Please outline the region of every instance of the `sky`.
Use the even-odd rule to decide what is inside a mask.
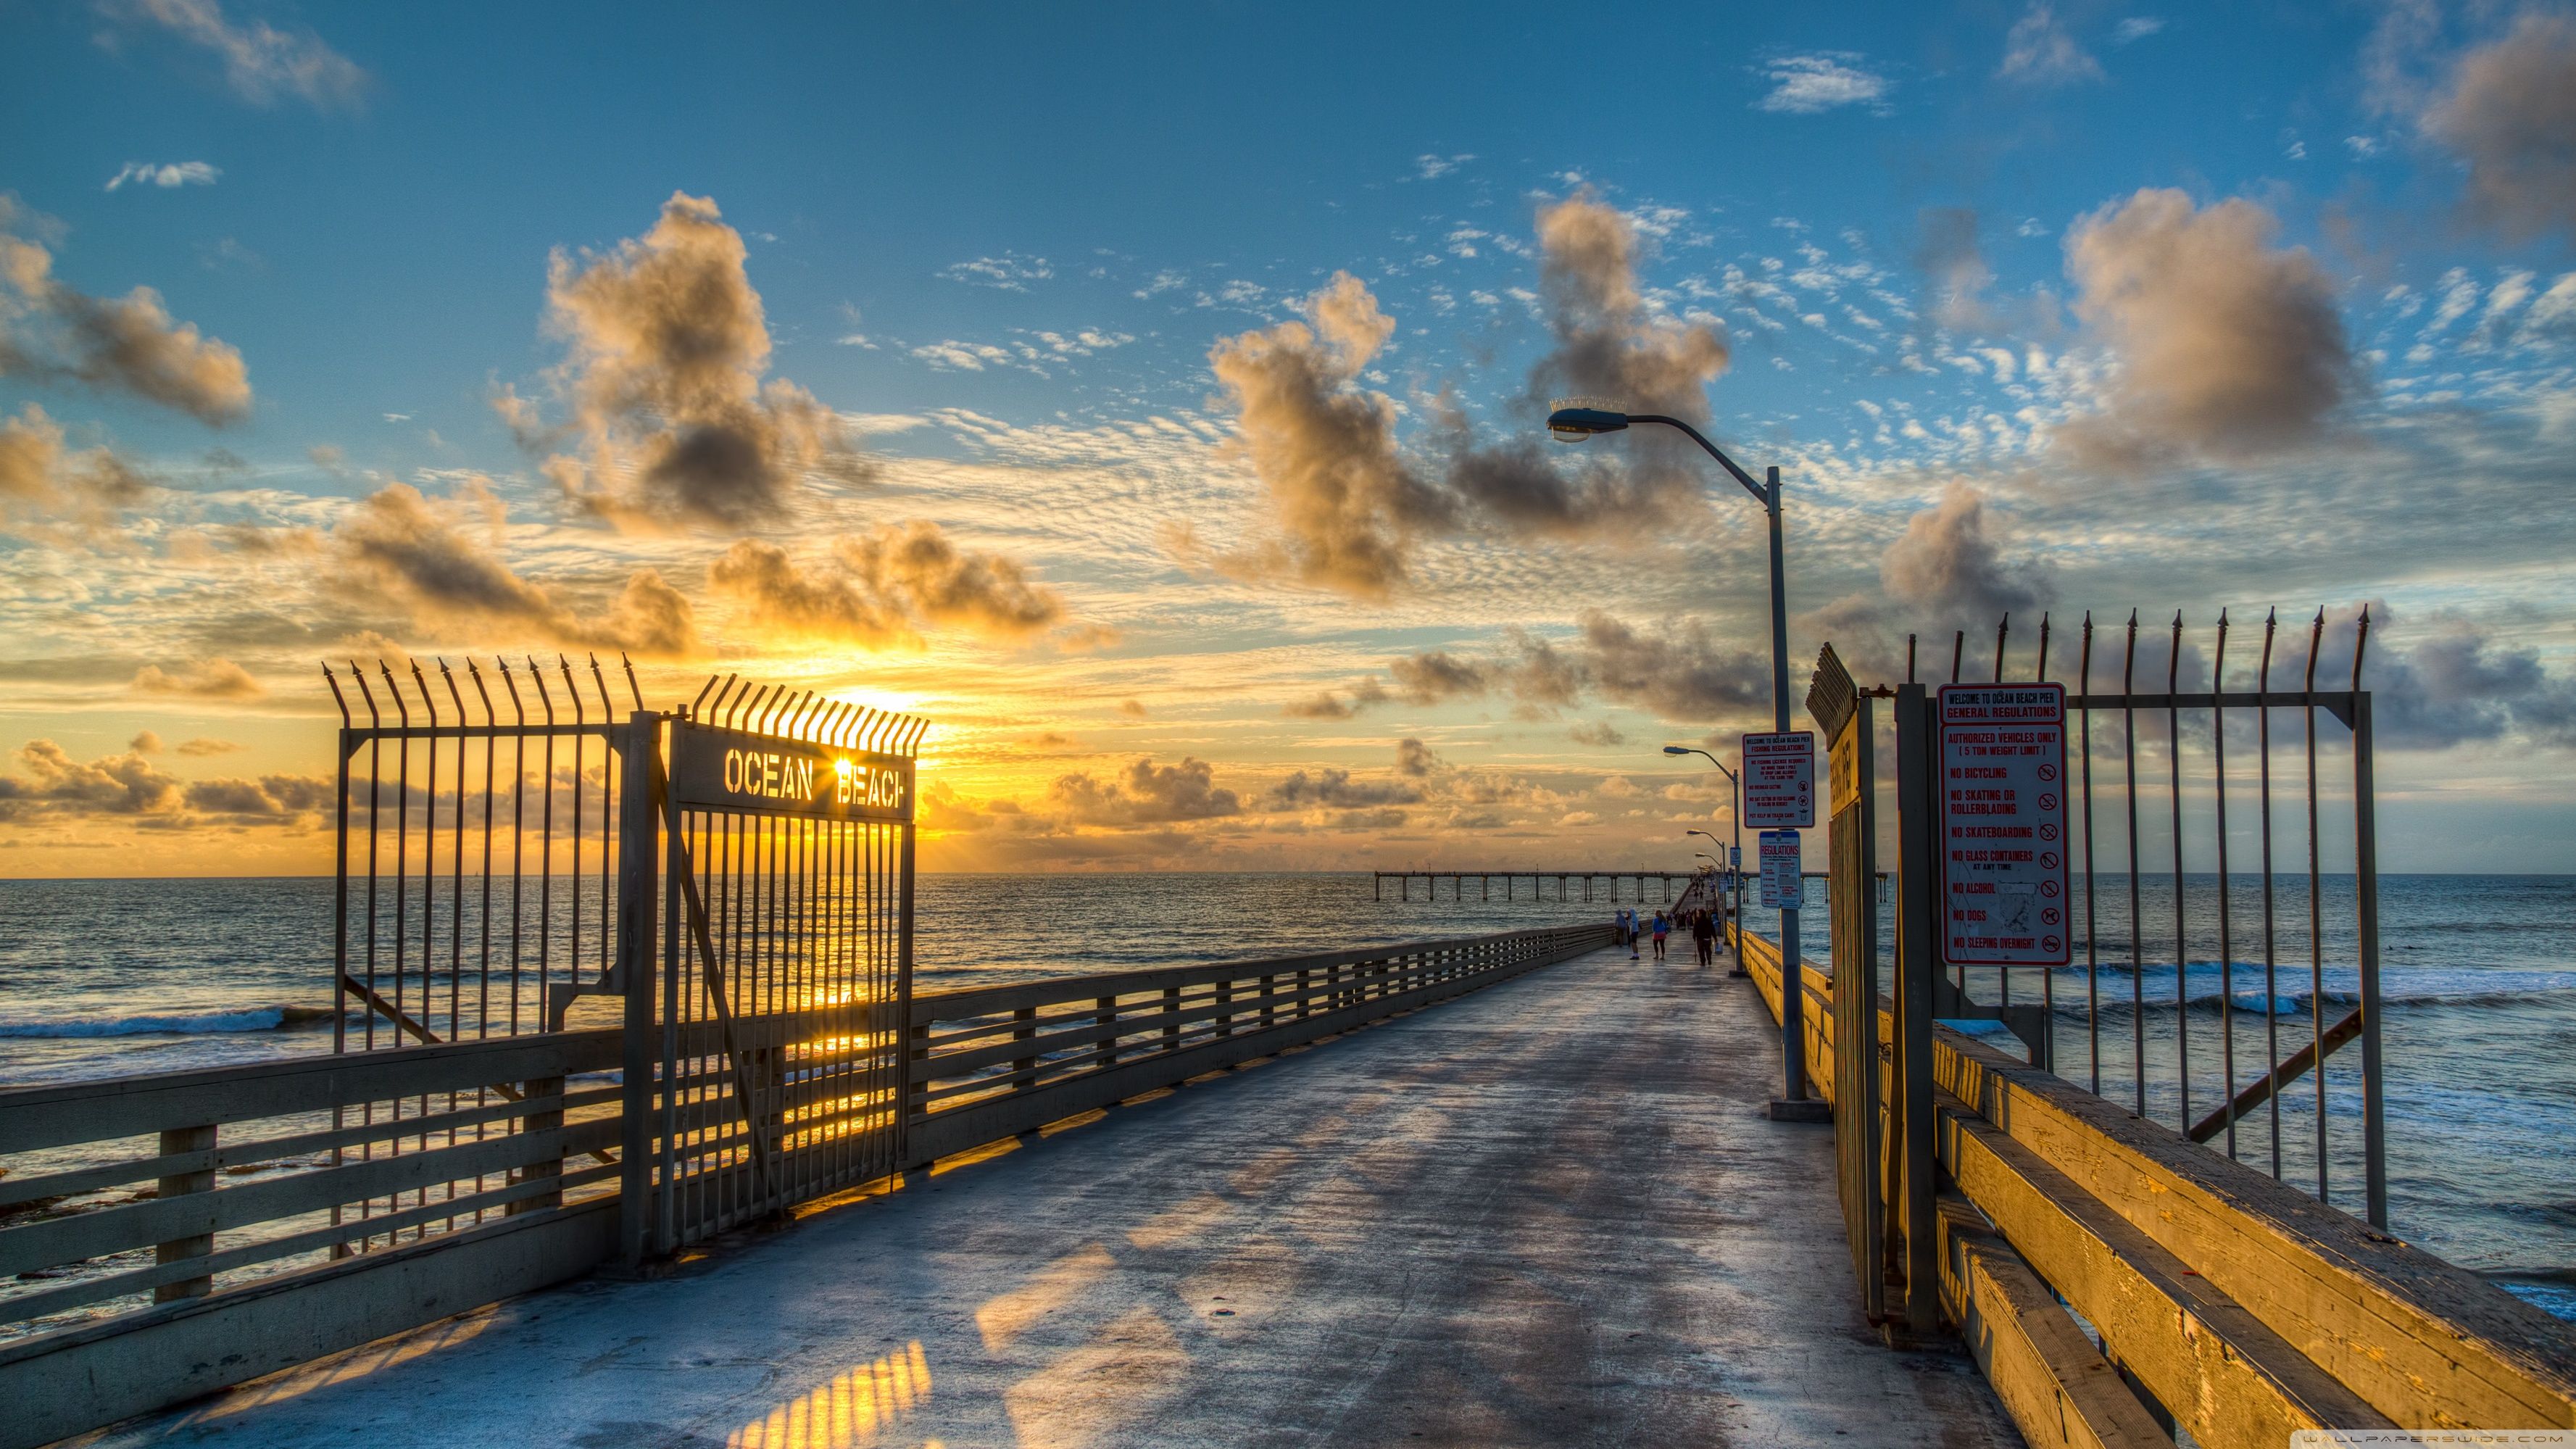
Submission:
[[[2576,372],[2576,20],[2563,8],[2486,4],[1563,6],[337,6],[245,0],[0,2],[0,877],[328,872],[333,745],[321,660],[629,657],[659,705],[725,672],[923,714],[922,861],[929,870],[1679,866],[1725,807],[1722,778],[1664,742],[1731,750],[1771,716],[1766,563],[1760,510],[1669,431],[1552,445],[1542,419],[1563,398],[1685,417],[1784,490],[1793,695],[1829,641],[1867,685],[1902,678],[1908,633],[1991,664],[1998,619],[2026,675],[2044,614],[2064,678],[2088,610],[2113,639],[2141,613],[2140,678],[2161,681],[2177,610],[2183,680],[2205,686],[2228,610],[2227,687],[2248,688],[2267,611],[2284,621],[2275,669],[2300,669],[2322,609],[2321,679],[2346,678],[2366,606],[2384,870],[2576,871]]]

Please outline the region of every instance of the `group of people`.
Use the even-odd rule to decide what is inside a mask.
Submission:
[[[1668,913],[1659,909],[1650,915],[1635,908],[1620,908],[1614,922],[1620,943],[1630,946],[1632,960],[1640,959],[1640,943],[1650,939],[1654,961],[1666,961],[1668,934],[1685,931],[1694,939],[1698,966],[1713,966],[1717,940],[1722,930],[1723,903],[1719,907]]]

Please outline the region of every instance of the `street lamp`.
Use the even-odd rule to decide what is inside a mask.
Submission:
[[[1706,759],[1729,779],[1731,790],[1730,810],[1732,831],[1734,836],[1730,858],[1735,911],[1740,926],[1742,883],[1740,860],[1740,780],[1736,772],[1705,750],[1668,744],[1662,748],[1668,757],[1696,754]],[[1734,974],[1741,974],[1740,959]],[[1713,844],[1716,838],[1710,834]]]
[[[1775,731],[1784,734],[1790,730],[1780,474],[1777,466],[1766,469],[1766,483],[1759,483],[1687,421],[1664,415],[1634,414],[1583,406],[1565,406],[1552,412],[1547,422],[1551,433],[1560,442],[1581,443],[1593,436],[1625,430],[1635,424],[1661,424],[1678,430],[1700,446],[1764,508],[1768,520],[1769,566]],[[1793,1103],[1805,1101],[1803,998],[1799,952],[1799,910],[1791,906],[1780,911],[1780,944],[1783,978],[1781,1020],[1784,1062],[1784,1100]],[[1799,1110],[1794,1108],[1775,1117],[1793,1116]]]

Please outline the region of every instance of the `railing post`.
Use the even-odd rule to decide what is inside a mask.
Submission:
[[[1215,1002],[1219,1009],[1216,1018],[1215,1036],[1222,1038],[1233,1035],[1233,1016],[1228,1008],[1233,998],[1232,981],[1227,980],[1216,982],[1214,992]]]
[[[1168,987],[1163,990],[1162,1025],[1163,1051],[1169,1052],[1178,1050],[1181,1031],[1179,1012],[1180,987]]]
[[[1032,1040],[1036,1035],[1035,1022],[1036,1012],[1035,1007],[1024,1007],[1014,1010],[1013,1019],[1019,1024],[1011,1034],[1014,1041]],[[1013,1059],[1011,1069],[1014,1074],[1030,1071],[1037,1066],[1038,1059],[1033,1056]],[[1016,1077],[1012,1090],[1019,1092],[1031,1090],[1034,1085],[1033,1077]]]
[[[1264,975],[1259,978],[1260,990],[1260,1027],[1265,1030],[1274,1025],[1275,1017],[1275,976]]]
[[[1118,1038],[1114,1033],[1102,1038],[1094,1049],[1095,1069],[1106,1069],[1119,1061]],[[1114,1027],[1117,1020],[1117,996],[1096,997],[1094,1022],[1096,1027]]]
[[[2375,832],[2375,783],[2371,695],[2358,689],[2352,694],[2358,954],[2362,1020],[2365,1207],[2367,1222],[2384,1232],[2388,1226],[2384,1107],[2382,1093],[2381,974]],[[2323,1072],[2322,1057],[2316,1069]]]
[[[158,1148],[162,1156],[213,1151],[217,1143],[217,1127],[209,1125],[161,1131]],[[168,1264],[210,1255],[213,1251],[212,1231],[162,1242],[155,1246],[155,1264]],[[217,1172],[211,1164],[203,1169],[158,1178],[158,1197],[164,1200],[185,1194],[211,1192]],[[154,1288],[154,1302],[168,1302],[209,1295],[214,1285],[210,1276],[185,1279]]]
[[[565,1093],[566,1079],[560,1075],[526,1080],[521,1083],[522,1100],[528,1102],[559,1098]],[[511,1202],[505,1207],[506,1217],[562,1206],[562,1194],[559,1186]],[[521,1133],[558,1132],[564,1124],[565,1115],[559,1104],[554,1109],[527,1113],[521,1119]],[[541,1179],[561,1179],[564,1159],[558,1156],[523,1166],[516,1174],[519,1182]]]
[[[622,995],[619,1256],[629,1268],[643,1262],[653,1232],[655,1155],[652,1150],[657,1052],[654,989],[659,955],[676,951],[677,930],[659,930],[658,887],[665,862],[660,826],[667,780],[659,758],[661,721],[650,711],[631,712],[624,732],[619,822],[619,932],[616,965]],[[533,1210],[539,1199],[512,1204],[512,1213]],[[560,1206],[559,1190],[543,1200],[542,1205]],[[563,1078],[554,1076],[552,1095],[561,1095]],[[563,1114],[557,1111],[548,1125],[560,1128]],[[553,1176],[562,1173],[559,1158],[553,1165]],[[524,1130],[538,1130],[533,1116]]]

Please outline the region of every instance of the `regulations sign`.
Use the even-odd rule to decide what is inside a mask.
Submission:
[[[1743,796],[1743,825],[1756,829],[1809,829],[1815,825],[1814,736],[1809,730],[1781,733],[1748,733],[1741,737],[1741,781]]]
[[[1795,830],[1763,831],[1759,838],[1760,882],[1760,905],[1768,910],[1793,910],[1802,907],[1804,882],[1800,836]]]
[[[1953,964],[2064,965],[2071,959],[2066,831],[2065,695],[2061,684],[1953,685],[1938,690],[1945,956]]]

